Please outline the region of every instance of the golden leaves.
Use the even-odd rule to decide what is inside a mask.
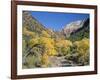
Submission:
[[[51,56],[56,55],[57,51],[56,53],[55,46],[54,47],[55,43],[53,39],[44,37],[41,37],[40,39],[40,43],[44,45],[45,47],[45,51],[44,52],[49,55],[53,55]]]
[[[50,37],[50,36],[47,32],[43,30],[42,32],[42,36],[46,37]]]
[[[75,41],[74,44],[77,48],[78,53],[84,54],[87,53],[88,49],[89,51],[89,39],[85,38],[79,41]]]
[[[26,27],[24,27],[23,30],[23,34],[27,36],[35,37],[35,33],[31,31],[28,31]]]

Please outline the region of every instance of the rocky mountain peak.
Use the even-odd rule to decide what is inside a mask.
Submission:
[[[75,21],[68,24],[62,29],[63,34],[67,37],[69,37],[71,33],[82,27],[84,23],[84,20],[77,20],[79,21]]]

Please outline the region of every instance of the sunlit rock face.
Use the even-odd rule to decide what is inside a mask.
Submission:
[[[68,24],[64,27],[62,31],[65,36],[68,37],[69,37],[71,33],[76,31],[78,29],[82,27],[84,23],[84,19],[83,21],[81,20],[77,20],[79,21],[75,21]]]

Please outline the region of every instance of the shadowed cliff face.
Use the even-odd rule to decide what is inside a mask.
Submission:
[[[80,40],[84,38],[89,38],[89,31],[90,33],[89,29],[90,25],[89,24],[89,19],[87,19],[83,22],[82,27],[79,28],[71,33],[69,38],[71,41]]]
[[[72,22],[66,25],[62,30],[63,33],[67,38],[70,37],[78,32],[81,32],[79,31],[86,29],[84,28],[89,27],[89,19],[84,20],[83,21],[81,20]],[[89,32],[89,29],[88,30]]]

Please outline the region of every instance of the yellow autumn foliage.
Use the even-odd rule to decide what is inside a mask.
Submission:
[[[69,40],[60,40],[60,39],[56,41],[56,46],[63,47],[67,47],[72,46],[72,42]]]
[[[68,55],[66,54],[70,53],[70,47],[73,45],[71,41],[70,40],[58,39],[57,41],[56,39],[56,44],[55,44],[57,52],[60,54],[58,55]]]
[[[50,36],[47,32],[43,30],[42,32],[42,36],[46,37],[50,37]]]
[[[39,38],[33,38],[31,39],[30,39],[29,43],[30,47],[35,46],[33,45],[40,43],[38,42]]]
[[[30,31],[27,30],[25,26],[23,29],[23,34],[27,36],[35,37],[36,36],[34,32]]]
[[[41,37],[39,42],[41,43],[39,44],[43,44],[45,48],[45,51],[44,52],[49,55],[52,56],[56,55],[57,53],[54,46],[55,43],[53,39],[44,37]]]
[[[44,53],[42,57],[41,56],[41,61],[42,65],[46,67],[49,63],[48,57],[50,57],[48,55]]]
[[[88,53],[89,49],[89,39],[85,38],[80,41],[75,41],[74,43],[75,47],[76,45],[77,51],[80,55],[86,55],[84,54]]]

